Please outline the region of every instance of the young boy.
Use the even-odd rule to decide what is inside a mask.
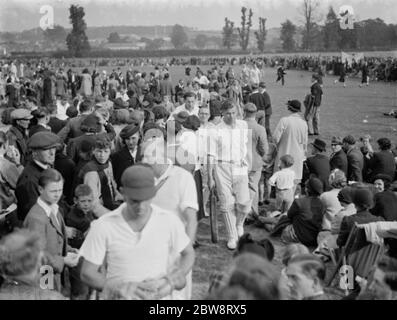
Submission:
[[[290,169],[294,163],[294,158],[290,155],[285,155],[280,158],[281,163],[279,169],[281,170],[277,172],[269,179],[269,184],[276,187],[276,207],[282,214],[286,214],[291,206],[294,199],[294,185],[295,175],[294,171]]]
[[[54,274],[54,289],[58,291],[62,290],[61,281],[61,276],[65,266],[74,267],[78,264],[78,257],[77,250],[67,246],[67,234],[65,224],[62,215],[59,210],[58,203],[62,196],[63,190],[63,185],[64,181],[62,176],[56,169],[46,169],[41,174],[38,182],[38,186],[40,195],[35,205],[31,208],[24,221],[23,226],[26,228],[39,234],[41,239],[42,249],[44,253],[44,265],[48,265],[52,267]]]
[[[90,227],[91,222],[96,219],[92,211],[93,207],[93,194],[92,189],[87,185],[81,184],[76,187],[74,200],[75,204],[65,217],[65,223],[68,227],[72,227],[76,229],[76,233],[74,237],[68,240],[69,245],[74,248],[79,249],[83,243],[86,235]],[[80,269],[78,266],[70,270],[70,276],[69,276],[71,288],[71,300],[83,300],[87,299],[89,290],[87,285],[82,282],[79,277]]]

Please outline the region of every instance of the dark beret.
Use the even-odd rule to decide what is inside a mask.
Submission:
[[[139,132],[139,126],[138,126],[134,124],[129,124],[121,130],[120,134],[120,138],[123,139],[127,139],[138,132]]]

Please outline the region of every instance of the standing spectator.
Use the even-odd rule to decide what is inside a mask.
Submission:
[[[42,107],[40,108],[35,110],[31,112],[31,114],[34,118],[34,119],[38,123],[30,127],[29,132],[29,137],[33,136],[36,133],[42,131],[51,131],[51,127],[48,126],[49,120],[50,120],[49,113],[47,108]]]
[[[256,122],[257,108],[254,103],[247,103],[244,108],[244,120],[247,122],[248,130],[250,130],[251,139],[248,143],[248,153],[247,157],[249,173],[248,171],[250,198],[252,203],[251,208],[251,218],[259,217],[258,198],[258,189],[264,163],[263,159],[268,152],[268,142],[265,128],[260,125]]]
[[[363,178],[362,176],[364,164],[364,159],[363,155],[359,149],[355,145],[356,141],[354,137],[348,134],[343,140],[343,148],[347,156],[348,163],[347,178],[348,181],[362,182]]]
[[[311,104],[307,113],[307,119],[309,131],[309,135],[319,135],[320,113],[319,115],[320,110],[319,110],[321,105],[323,92],[321,86],[319,82],[320,77],[315,73],[312,77],[312,84],[310,89],[311,91],[312,100]]]
[[[257,109],[257,120],[259,124],[266,128],[266,132],[269,138],[271,136],[270,129],[270,117],[272,112],[270,98],[266,91],[266,87],[265,83],[261,82],[259,86],[256,84],[252,85],[253,92],[249,95],[248,100],[249,102],[254,103]]]
[[[82,266],[81,279],[93,289],[102,290],[106,284],[114,283],[120,285],[129,283],[131,295],[143,299],[154,298],[158,299],[165,298],[172,299],[175,289],[181,290],[185,285],[186,275],[191,271],[194,261],[194,250],[180,220],[174,215],[152,205],[151,200],[156,195],[155,179],[152,169],[141,165],[134,165],[124,172],[122,178],[122,191],[125,203],[115,210],[112,214],[101,217],[93,224],[80,250],[80,254],[84,258]],[[176,255],[181,255],[178,268],[169,265],[169,258]],[[104,262],[107,267],[105,273],[98,271]]]
[[[114,176],[116,183],[119,189],[121,186],[121,177],[124,171],[129,167],[140,161],[140,148],[138,144],[140,137],[139,126],[134,124],[130,124],[123,128],[119,135],[123,145],[122,149],[112,154],[111,159],[112,164],[114,172]]]
[[[281,118],[274,132],[273,138],[274,142],[277,146],[277,155],[274,166],[275,170],[278,170],[280,163],[280,158],[287,154],[291,155],[294,159],[294,164],[291,168],[295,173],[296,185],[302,180],[303,163],[306,156],[308,137],[308,129],[307,124],[300,113],[301,109],[301,103],[297,100],[291,100],[287,104],[290,115],[286,117]]]
[[[369,169],[371,170],[371,174],[373,178],[380,174],[388,175],[393,182],[395,176],[396,166],[393,153],[391,151],[391,141],[387,138],[382,138],[377,141],[380,151],[374,153],[369,162]]]
[[[28,153],[27,143],[28,137],[28,129],[30,121],[33,117],[30,111],[26,109],[17,109],[11,112],[12,125],[7,132],[7,136],[8,144],[15,147],[18,151],[20,155],[20,163],[24,166],[26,165]]]
[[[248,132],[247,123],[241,120],[236,120],[237,112],[237,106],[235,101],[228,99],[222,103],[222,110],[223,120],[217,126],[217,131],[213,139],[214,146],[211,150],[211,155],[217,163],[214,174],[215,174],[216,187],[220,201],[220,212],[224,215],[228,238],[227,247],[231,250],[236,249],[238,237],[244,235],[244,221],[250,210],[251,204],[248,185],[248,166],[246,162],[248,138]],[[209,180],[210,185],[212,182],[212,170],[210,167],[209,171],[211,176]],[[211,189],[212,185],[208,187]]]
[[[59,140],[58,136],[50,132],[43,131],[37,133],[30,138],[28,142],[28,147],[32,152],[32,158],[26,165],[18,179],[15,193],[17,200],[17,212],[19,220],[23,221],[31,208],[35,203],[39,195],[39,191],[38,184],[41,173],[45,170],[53,166],[55,159],[56,148],[59,144]]]
[[[117,207],[121,199],[121,195],[117,190],[117,186],[114,180],[113,169],[110,160],[110,154],[111,142],[105,137],[97,137],[93,154],[93,159],[84,166],[78,174],[79,178],[79,182],[89,185],[93,191],[94,197],[94,212],[97,216],[101,216]]]
[[[68,205],[72,205],[73,203],[74,178],[76,174],[76,165],[74,161],[62,151],[64,150],[64,144],[59,144],[57,147],[54,164],[54,168],[60,172],[64,180],[64,199]]]
[[[81,77],[80,93],[85,97],[91,96],[92,92],[92,79],[87,68],[83,70]]]
[[[58,202],[61,198],[63,191],[63,179],[61,174],[57,171],[53,169],[48,169],[41,172],[38,182],[39,196],[37,201],[29,211],[24,221],[23,226],[32,231],[37,232],[40,236],[41,248],[44,253],[44,264],[51,266],[54,272],[54,289],[61,292],[62,288],[61,281],[61,277],[63,277],[64,267],[73,267],[77,265],[78,261],[78,256],[75,250],[67,247],[67,235],[63,217],[59,210]]]
[[[67,84],[66,80],[62,74],[58,73],[56,76],[56,80],[55,84],[56,92],[55,91],[56,96],[60,96],[61,97],[66,96],[67,92]]]
[[[305,162],[304,167],[304,180],[307,180],[308,178],[313,176],[319,179],[323,182],[324,191],[329,191],[329,181],[328,181],[330,173],[330,166],[328,157],[324,154],[326,150],[326,143],[319,139],[315,139],[315,141],[309,145],[311,145],[312,153],[311,151],[312,156],[308,158]]]
[[[175,91],[171,80],[169,76],[169,73],[166,73],[163,80],[160,80],[160,87],[159,91],[162,99],[165,96],[169,96],[171,101],[173,101],[175,95]]]
[[[342,148],[343,144],[342,139],[338,137],[333,137],[331,141],[331,145],[332,153],[330,157],[330,170],[332,171],[336,169],[338,169],[344,172],[346,177],[347,175],[348,163],[346,154]]]
[[[184,96],[184,101],[185,103],[177,107],[174,111],[170,116],[168,120],[175,120],[175,116],[179,114],[180,112],[185,111],[190,115],[194,115],[198,116],[199,108],[196,103],[196,96],[195,94],[191,92],[187,92]]]

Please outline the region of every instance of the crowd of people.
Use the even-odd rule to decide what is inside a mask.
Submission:
[[[206,69],[195,66],[185,68],[185,76],[174,85],[169,67],[156,65],[148,75],[138,67],[127,69],[124,74],[119,67],[108,73],[86,68],[80,73],[75,70],[33,63],[22,68],[12,61],[2,68],[6,82],[2,96],[2,122],[9,126],[5,132],[0,131],[0,197],[2,209],[0,255],[0,298],[5,299],[192,299],[192,271],[199,242],[197,238],[198,223],[209,216],[213,190],[216,195],[217,207],[226,227],[227,248],[235,253],[232,263],[210,276],[208,299],[272,299],[323,300],[332,298],[325,283],[330,264],[349,242],[357,223],[362,225],[366,236],[363,246],[380,245],[386,253],[371,261],[373,267],[347,296],[352,299],[394,299],[396,295],[397,248],[396,243],[397,215],[396,152],[389,138],[379,138],[375,150],[371,137],[335,136],[331,143],[332,155],[327,157],[327,143],[320,138],[319,115],[323,92],[321,71],[313,74],[310,92],[303,103],[298,100],[286,101],[287,116],[280,119],[273,132],[270,127],[272,106],[260,63],[245,59],[238,74],[231,65],[212,65]],[[245,231],[247,224],[254,224],[285,244],[281,274],[272,263],[275,247],[270,239],[253,240]],[[277,60],[277,64],[290,68],[298,62]],[[43,276],[49,279],[43,287]]]

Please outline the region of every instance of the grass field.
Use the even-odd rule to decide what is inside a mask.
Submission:
[[[370,134],[375,140],[381,137],[389,137],[393,143],[397,143],[397,119],[383,116],[383,112],[389,112],[395,105],[397,109],[397,84],[377,83],[371,83],[370,87],[359,88],[359,79],[347,79],[347,88],[343,88],[340,84],[334,85],[335,76],[324,77],[324,94],[320,114],[320,124],[321,138],[326,141],[329,149],[330,142],[332,135],[344,136],[351,134],[357,138],[365,134]],[[210,231],[208,218],[199,224],[198,239],[202,245],[196,251],[196,261],[193,271],[193,299],[201,299],[205,297],[208,287],[208,277],[211,272],[229,264],[232,258],[232,253],[226,249],[225,229],[221,218],[219,218],[220,224],[220,243],[212,244],[210,240]],[[284,87],[275,83],[275,69],[266,69],[265,76],[268,91],[272,100],[273,114],[271,121],[271,127],[273,131],[279,119],[288,113],[285,105],[287,100],[294,99],[302,100],[309,91],[311,75],[309,72],[289,71],[286,77],[286,83]],[[184,73],[184,67],[171,67],[170,71],[171,77],[175,83],[181,78],[185,78]],[[267,236],[267,231],[249,226],[246,230],[253,233],[254,237],[261,238]],[[274,241],[276,251],[275,264],[280,265],[281,243]],[[148,72],[153,71],[151,66],[137,69]],[[105,69],[110,72],[112,68],[99,68],[100,72]],[[207,70],[209,66],[201,66],[202,70]],[[239,67],[235,67],[236,74],[240,72]]]

